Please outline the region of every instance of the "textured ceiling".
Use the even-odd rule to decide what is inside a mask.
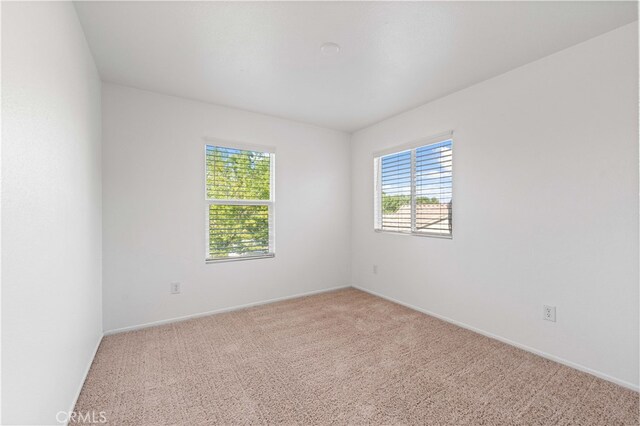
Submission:
[[[636,20],[636,2],[195,2],[77,2],[76,7],[103,80],[315,124],[349,132],[512,69]],[[337,56],[322,56],[320,45],[326,41],[338,43],[342,49]]]

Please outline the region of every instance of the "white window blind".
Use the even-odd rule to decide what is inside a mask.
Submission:
[[[274,204],[273,184],[274,153],[218,146],[206,145],[206,199],[208,204],[207,211],[207,260],[228,260],[274,256],[273,216]]]
[[[374,159],[375,198],[374,216],[376,230],[445,237],[452,237],[452,140],[448,138],[437,142],[379,156]]]

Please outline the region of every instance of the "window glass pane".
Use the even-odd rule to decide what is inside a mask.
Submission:
[[[416,210],[416,231],[447,235],[451,235],[452,179],[452,141],[449,140],[422,147],[416,149],[415,180]]]
[[[381,208],[382,212],[381,223],[381,228],[384,230],[407,232],[411,232],[411,151],[406,151],[400,153],[392,154],[381,158],[380,170],[381,182]]]
[[[222,147],[206,146],[206,194],[208,199],[258,200],[270,200],[270,153],[242,150]]]
[[[263,205],[218,205],[210,204],[209,209],[209,258],[227,258],[266,254],[269,253],[269,206]]]

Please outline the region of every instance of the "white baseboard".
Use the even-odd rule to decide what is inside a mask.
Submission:
[[[71,405],[67,413],[71,413],[74,409],[76,405],[82,389],[85,382],[87,378],[90,368],[97,353],[99,347],[104,336],[102,333],[99,338],[88,363],[85,369],[83,376],[76,393]]]
[[[210,311],[193,314],[161,320],[125,327],[109,330],[104,332],[105,336],[157,326],[167,324],[178,322],[201,317],[222,313],[234,311],[251,307],[277,302],[297,298],[328,292],[341,289],[349,288],[352,286],[346,285],[323,289],[276,298],[218,309]]]
[[[352,285],[352,287],[409,308],[423,313],[477,333],[540,356],[605,380],[612,382],[621,386],[637,392],[640,390],[639,386],[629,382],[622,380],[573,362],[519,343],[511,340],[477,328],[450,318],[435,313],[408,303],[403,302],[393,298],[363,287],[356,285]]]

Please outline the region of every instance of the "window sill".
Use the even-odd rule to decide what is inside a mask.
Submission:
[[[447,235],[434,233],[418,232],[407,232],[393,231],[377,229],[374,229],[375,233],[396,235],[409,236],[428,237],[442,239],[453,239],[452,234]]]
[[[231,262],[251,260],[260,259],[271,258],[275,258],[275,253],[268,253],[268,254],[252,256],[244,256],[224,258],[209,258],[204,261],[208,264],[211,263],[216,263]]]

